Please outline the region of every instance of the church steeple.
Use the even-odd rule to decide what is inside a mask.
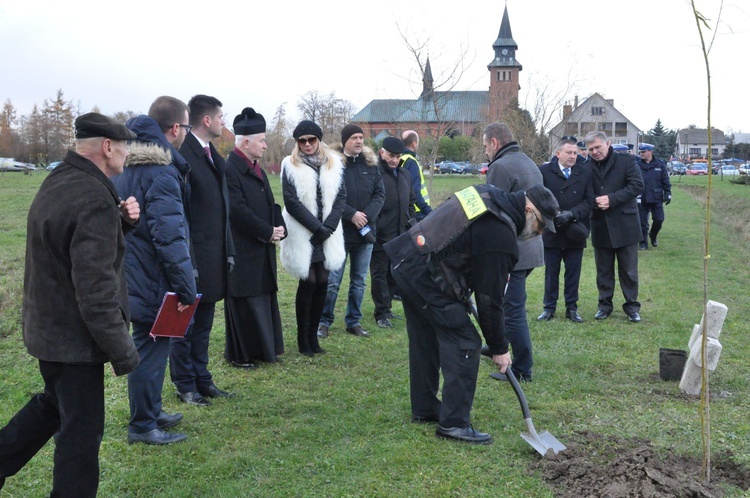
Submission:
[[[491,76],[489,92],[490,101],[489,120],[500,120],[506,108],[518,99],[518,93],[520,89],[519,80],[519,73],[522,69],[522,65],[515,59],[518,46],[513,38],[506,3],[498,36],[493,44],[494,58],[487,66]]]
[[[434,89],[434,82],[431,70],[431,66],[430,63],[428,55],[426,62],[424,70],[423,81],[423,90],[420,98],[429,96],[433,93]]]

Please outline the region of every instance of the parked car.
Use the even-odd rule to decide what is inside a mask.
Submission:
[[[439,165],[438,173],[443,174],[464,174],[464,167],[456,163],[450,162],[444,162]]]
[[[678,161],[671,161],[668,165],[668,171],[670,175],[684,175],[687,169],[686,165]]]
[[[750,168],[750,163],[742,165],[741,165],[738,170],[739,174],[743,175],[747,175]]]
[[[484,175],[485,175],[488,173],[489,165],[488,163],[483,163],[480,167],[479,174]]]
[[[708,168],[706,163],[694,163],[687,166],[686,174],[694,176],[697,175],[708,175]]]
[[[722,165],[719,174],[732,176],[733,175],[737,175],[740,173],[739,172],[735,166],[731,165]]]
[[[63,162],[61,161],[56,161],[51,163],[45,168],[49,171],[51,171],[53,170]]]

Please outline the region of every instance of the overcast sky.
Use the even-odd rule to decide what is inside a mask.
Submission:
[[[246,106],[252,106],[270,121],[279,105],[284,104],[293,121],[299,118],[296,103],[310,89],[348,100],[359,110],[374,98],[415,98],[421,90],[416,64],[399,32],[397,23],[414,46],[426,42],[436,83],[446,80],[444,72],[453,67],[464,49],[465,70],[456,90],[487,90],[490,81],[486,65],[495,57],[492,47],[498,33],[506,1],[488,0],[439,1],[433,0],[380,0],[376,2],[332,0],[212,1],[0,0],[0,101],[10,98],[21,116],[60,90],[86,112],[96,105],[105,113],[128,110],[145,113],[156,96],[167,94],[186,100],[200,92],[222,99],[228,123]],[[530,109],[530,90],[547,86],[553,89],[575,84],[580,100],[598,91],[639,128],[649,130],[659,118],[667,128],[706,127],[706,73],[696,24],[688,0],[632,0],[626,3],[597,0],[507,0],[513,37],[518,45],[517,58],[522,64],[520,101]],[[710,57],[713,89],[712,125],[725,131],[750,132],[750,72],[746,66],[750,50],[750,1],[726,0]],[[715,27],[718,0],[695,0]]]

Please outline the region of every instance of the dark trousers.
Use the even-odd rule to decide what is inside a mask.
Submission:
[[[648,242],[648,235],[652,240],[656,239],[658,234],[662,227],[665,217],[664,209],[662,203],[642,203],[638,204],[642,235],[642,242]],[[651,214],[652,220],[652,225],[649,233],[649,214]]]
[[[532,355],[532,346],[527,318],[526,307],[527,296],[526,291],[526,280],[532,269],[518,270],[511,272],[504,298],[503,307],[507,339],[511,346],[513,360],[511,365],[515,374],[525,379],[531,379],[533,362]]]
[[[409,342],[409,368],[412,416],[427,418],[439,416],[439,424],[445,428],[470,426],[470,413],[473,403],[479,366],[482,340],[470,319],[465,305],[442,294],[432,282],[426,267],[423,263],[412,266],[405,262],[392,272],[401,292]],[[442,402],[438,399],[440,371],[443,377]]]
[[[613,309],[613,299],[615,283],[615,259],[617,263],[617,268],[620,285],[625,302],[622,307],[625,313],[640,312],[640,304],[638,300],[638,243],[616,249],[608,248],[594,248],[594,252],[597,275],[596,280],[599,293],[599,309],[610,313]]]
[[[328,280],[328,273],[322,262],[312,263],[307,280],[300,280],[298,286],[295,302],[295,307],[297,322],[297,335],[299,352],[305,354],[322,352],[317,335],[317,331],[324,307],[327,294]]]
[[[559,278],[562,262],[565,266],[564,277],[564,297],[566,310],[577,310],[578,292],[583,253],[583,248],[544,248],[544,254],[545,268],[544,309],[551,312],[555,312],[559,293]]]
[[[397,287],[390,270],[390,263],[385,251],[381,250],[373,250],[370,262],[371,290],[371,296],[375,307],[374,316],[376,320],[386,318],[391,311],[393,296],[397,292]]]
[[[198,305],[194,317],[193,322],[188,329],[184,338],[171,338],[169,360],[171,379],[180,393],[194,392],[200,389],[206,389],[212,385],[212,376],[208,369],[209,356],[208,352],[210,339],[210,334],[214,319],[215,303],[201,301]]]
[[[98,456],[104,428],[104,370],[102,364],[86,365],[39,361],[39,368],[45,383],[44,392],[36,395],[16,414],[0,432],[0,479],[15,475],[45,444],[55,434],[55,443],[52,497],[96,497],[99,480]]]
[[[131,416],[129,426],[129,431],[135,433],[144,433],[149,432],[157,428],[156,420],[162,409],[162,392],[170,346],[170,339],[166,337],[153,338],[148,335],[153,324],[140,322],[132,322],[133,334],[133,339],[139,354],[140,363],[136,369],[128,375],[128,388]]]

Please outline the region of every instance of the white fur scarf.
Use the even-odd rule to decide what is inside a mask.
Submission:
[[[280,260],[285,269],[293,276],[299,279],[304,279],[308,277],[313,247],[309,240],[313,236],[311,232],[289,214],[285,206],[282,214],[286,223],[288,235],[280,244]],[[288,156],[282,161],[281,176],[286,174],[289,182],[294,185],[301,203],[315,216],[318,212],[316,172],[306,165],[294,166]],[[324,166],[320,168],[319,178],[323,209],[323,221],[329,215],[343,181],[343,163],[335,156],[334,163],[330,169]],[[325,258],[324,267],[329,270],[340,268],[344,263],[346,256],[341,221],[335,231],[323,244]]]

